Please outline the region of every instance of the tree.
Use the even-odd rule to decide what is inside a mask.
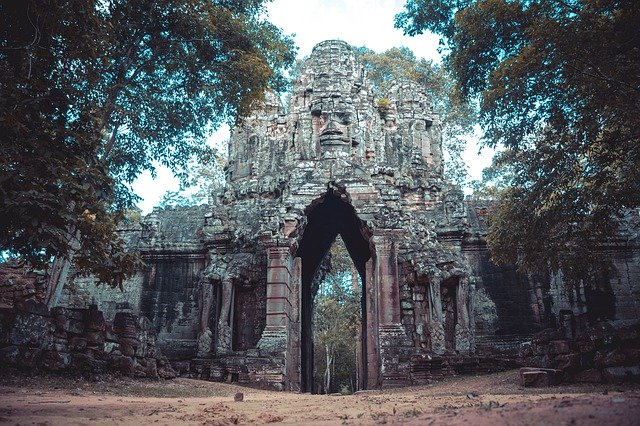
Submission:
[[[196,163],[192,163],[188,171],[186,181],[181,182],[180,187],[177,191],[167,190],[163,195],[158,205],[161,208],[184,206],[192,206],[207,203],[215,192],[222,190],[226,184],[224,166],[226,158],[220,155],[215,155],[208,164]]]
[[[383,100],[393,81],[407,79],[418,83],[424,86],[432,100],[435,111],[441,114],[441,120],[443,128],[443,147],[446,155],[445,162],[445,173],[448,178],[460,185],[466,178],[466,166],[462,160],[461,155],[466,144],[465,137],[471,134],[476,120],[476,113],[472,105],[456,97],[452,89],[454,82],[445,66],[423,59],[418,60],[410,49],[403,47],[392,48],[382,53],[377,53],[365,47],[355,48],[359,59],[367,71],[367,75],[371,82],[377,95]]]
[[[189,0],[8,0],[0,3],[0,249],[42,265],[54,257],[73,259],[79,272],[96,274],[101,281],[116,286],[138,265],[136,257],[124,251],[122,241],[115,235],[116,225],[136,200],[128,185],[144,170],[153,170],[155,162],[166,165],[182,178],[190,160],[212,155],[204,142],[211,129],[247,113],[268,87],[282,88],[285,80],[280,70],[293,62],[292,40],[261,18],[263,1]]]
[[[571,283],[592,274],[597,256],[593,249],[597,244],[616,237],[618,219],[627,209],[640,207],[640,30],[640,3],[633,0],[519,0],[481,0],[438,1],[408,0],[403,13],[396,16],[396,25],[413,35],[428,29],[442,35],[449,52],[446,61],[452,68],[460,94],[467,98],[480,98],[481,121],[485,130],[485,143],[505,147],[499,165],[506,173],[509,185],[501,192],[488,239],[494,261],[515,263],[524,271],[561,270]]]

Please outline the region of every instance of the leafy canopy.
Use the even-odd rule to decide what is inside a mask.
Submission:
[[[115,234],[116,224],[136,200],[128,185],[144,170],[152,170],[155,163],[165,164],[180,176],[193,158],[206,159],[213,154],[204,142],[211,129],[248,112],[268,87],[281,89],[285,81],[281,71],[294,61],[292,41],[262,17],[263,1],[191,0],[8,0],[0,3],[0,251],[6,250],[35,262],[46,263],[53,256],[74,257],[78,271],[96,273],[101,280],[115,285],[135,267],[135,257],[124,252],[122,242]]]
[[[486,144],[505,148],[494,171],[503,170],[507,185],[501,193],[488,240],[495,261],[515,263],[524,270],[562,269],[570,281],[576,281],[591,273],[597,255],[593,249],[595,244],[616,237],[617,219],[625,210],[640,206],[640,62],[640,3],[634,0],[472,0],[442,1],[408,0],[402,13],[396,16],[396,25],[413,35],[429,30],[441,35],[449,52],[447,59],[457,81],[457,90],[466,98],[479,98]]]

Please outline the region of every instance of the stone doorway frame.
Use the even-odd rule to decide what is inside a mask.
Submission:
[[[305,220],[311,210],[322,202],[330,190],[314,200],[300,217],[289,219],[284,226],[284,235],[296,235],[290,238],[274,238],[266,245],[267,257],[267,291],[266,326],[258,347],[281,355],[284,361],[283,372],[284,389],[294,391],[308,391],[309,370],[303,372],[302,351],[302,298],[303,294],[302,271],[302,258],[296,255],[307,224]],[[370,259],[364,264],[363,288],[362,335],[360,348],[359,389],[375,389],[383,386],[383,365],[389,364],[385,359],[385,348],[393,346],[393,338],[405,333],[400,321],[400,300],[398,276],[397,240],[403,234],[403,230],[371,230],[366,222],[361,219],[358,211],[345,192],[334,193],[352,208],[356,217],[368,232],[368,239],[363,235],[369,246]],[[303,373],[308,376],[303,380]]]

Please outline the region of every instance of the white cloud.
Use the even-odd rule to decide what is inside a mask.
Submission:
[[[138,207],[142,210],[143,214],[149,213],[159,202],[166,191],[176,191],[179,187],[179,181],[166,166],[157,165],[156,170],[157,175],[155,180],[149,171],[144,172],[133,182],[132,187],[135,192],[142,200],[138,203]]]
[[[392,47],[405,46],[410,48],[418,57],[439,60],[440,56],[437,51],[438,39],[435,35],[424,35],[416,37],[408,37],[403,35],[401,30],[394,28],[394,16],[403,9],[404,0],[385,1],[381,0],[353,0],[349,1],[329,0],[324,1],[314,0],[307,1],[293,0],[275,0],[267,6],[269,20],[289,34],[295,34],[296,43],[299,47],[299,57],[309,56],[314,45],[322,41],[332,39],[340,39],[354,46],[365,46],[375,51],[381,52]]]

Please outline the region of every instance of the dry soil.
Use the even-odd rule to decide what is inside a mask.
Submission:
[[[543,389],[524,389],[518,386],[517,370],[492,375],[452,378],[436,384],[383,391],[368,391],[350,395],[312,395],[259,390],[233,385],[179,378],[166,381],[139,380],[103,377],[93,381],[52,376],[28,376],[4,373],[0,377],[0,424],[40,425],[147,424],[168,424],[217,425],[256,423],[320,424],[324,425],[377,424],[456,425],[640,425],[640,385],[564,385]],[[237,393],[243,393],[243,401],[234,401]]]

